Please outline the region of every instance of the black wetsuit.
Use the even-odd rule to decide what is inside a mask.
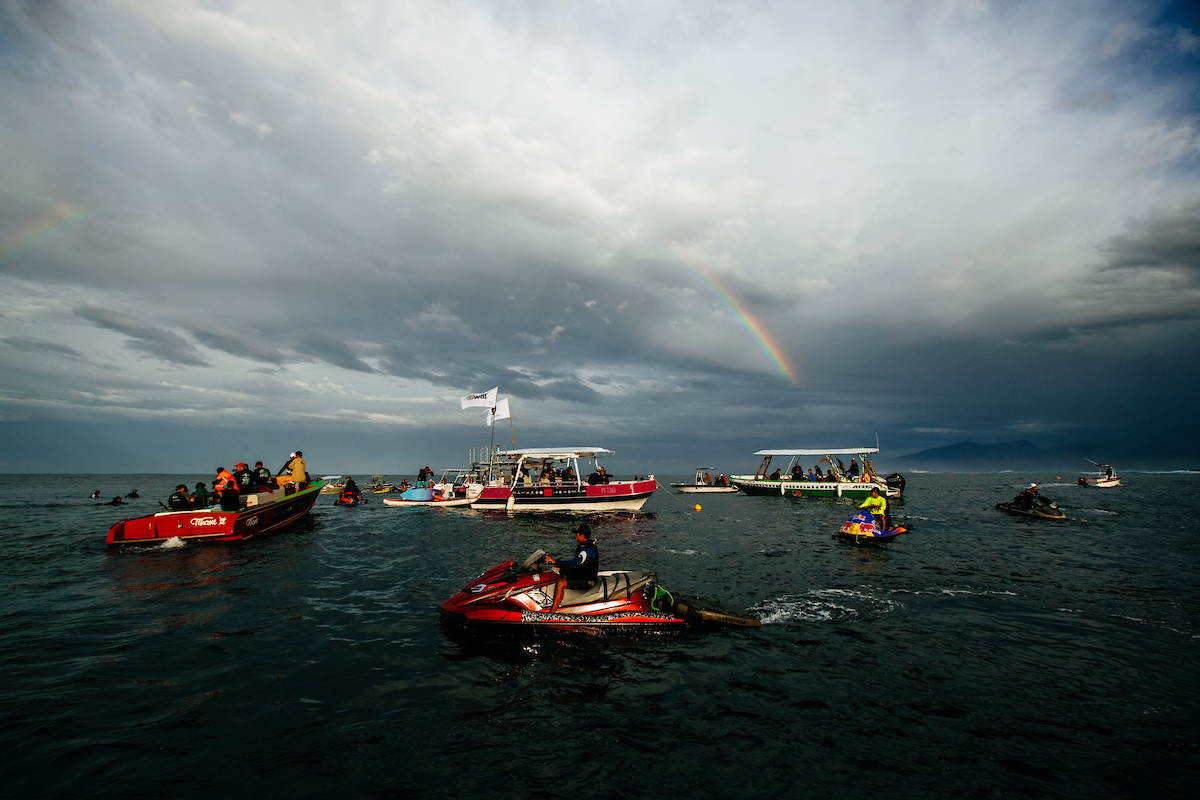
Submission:
[[[168,508],[173,511],[188,510],[192,507],[192,499],[186,489],[184,490],[178,490],[171,495],[168,501]]]

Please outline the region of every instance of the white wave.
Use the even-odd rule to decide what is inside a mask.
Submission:
[[[785,595],[765,602],[752,608],[764,625],[794,621],[817,622],[838,622],[850,619],[869,618],[892,612],[903,607],[898,601],[877,597],[864,591],[839,589],[818,589],[799,596]]]
[[[186,542],[180,537],[171,537],[161,544],[159,548],[170,549],[174,549],[181,548],[186,546]]]

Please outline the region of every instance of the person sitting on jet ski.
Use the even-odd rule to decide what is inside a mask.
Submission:
[[[1039,494],[1037,483],[1031,483],[1022,493],[1014,497],[1012,505],[1022,510],[1029,510],[1033,509],[1035,505],[1049,505],[1051,500]]]
[[[341,495],[341,500],[347,503],[351,503],[356,501],[360,503],[364,502],[360,489],[352,477],[348,477],[342,490]]]
[[[561,604],[566,589],[584,589],[591,588],[598,578],[599,559],[597,546],[595,540],[591,538],[591,532],[587,522],[582,522],[574,531],[576,542],[576,556],[569,561],[557,565],[554,559],[547,555],[546,562],[555,566],[561,577],[556,583],[554,599],[551,609],[552,612],[557,610]]]
[[[887,499],[881,495],[878,487],[873,487],[871,491],[871,496],[866,498],[859,508],[864,508],[876,518],[880,524],[879,530],[882,532],[887,530]]]

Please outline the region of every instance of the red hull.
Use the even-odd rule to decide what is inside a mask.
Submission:
[[[578,485],[574,483],[537,483],[514,487],[485,487],[478,498],[471,503],[474,508],[521,511],[616,511],[640,510],[658,485],[654,480],[612,482],[598,485]]]
[[[111,527],[105,540],[109,545],[126,543],[145,544],[160,543],[174,537],[187,541],[237,541],[283,529],[295,523],[308,514],[318,497],[322,481],[314,481],[308,488],[286,496],[281,491],[243,497],[243,503],[249,499],[256,504],[244,506],[239,512],[228,512],[217,509],[190,511],[165,511],[153,515],[121,521]]]
[[[582,590],[566,590],[561,608],[551,611],[558,575],[539,564],[525,569],[507,561],[492,568],[438,606],[444,625],[461,630],[476,630],[572,633],[639,632],[665,633],[683,631],[696,626],[714,623],[755,627],[761,624],[756,620],[701,609],[656,587],[655,574],[638,571],[602,572],[593,588]]]

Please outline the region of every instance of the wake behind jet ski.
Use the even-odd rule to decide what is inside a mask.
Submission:
[[[497,564],[439,605],[441,620],[449,630],[524,633],[666,633],[720,626],[761,627],[759,620],[717,609],[711,602],[703,602],[669,592],[659,585],[655,573],[638,570],[600,571],[590,587],[564,590],[559,608],[553,609],[557,584],[565,579],[548,562],[546,553],[539,548],[520,565],[511,560]]]
[[[1066,514],[1057,506],[1056,502],[1040,494],[1037,483],[1031,483],[1022,493],[1014,497],[1010,503],[995,503],[996,508],[1014,515],[1055,520],[1065,520]]]

